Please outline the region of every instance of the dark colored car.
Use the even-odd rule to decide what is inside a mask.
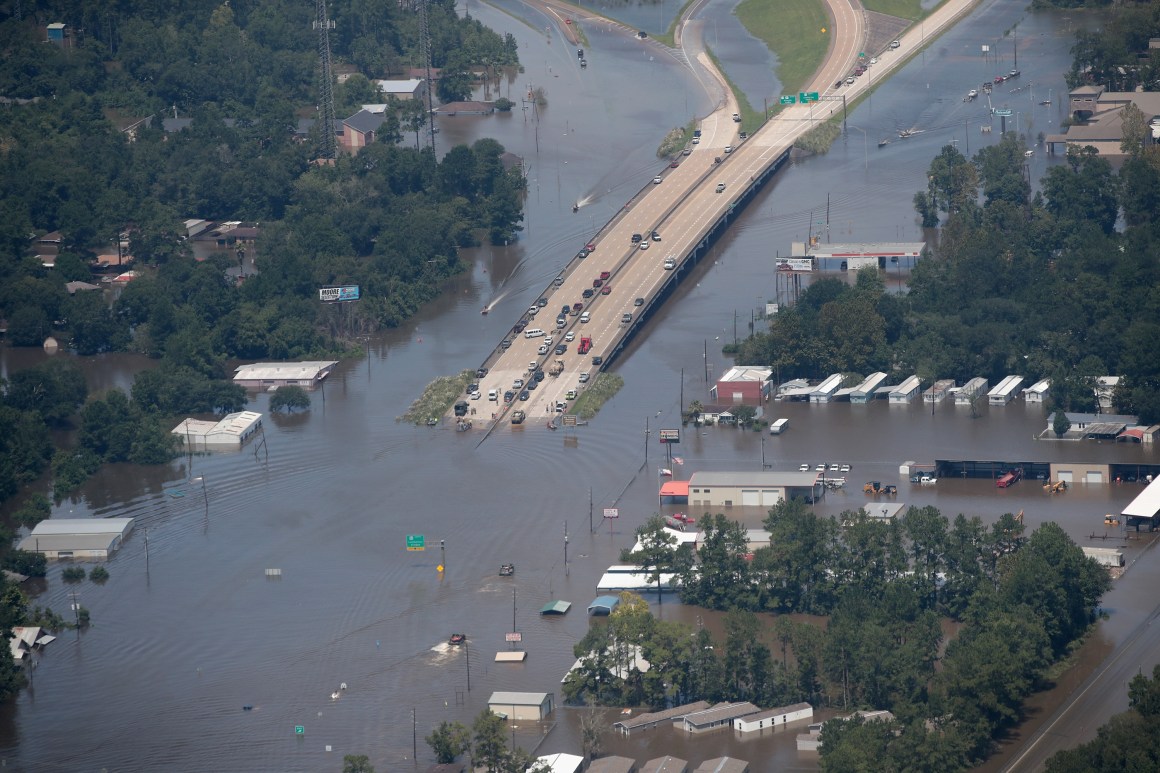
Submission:
[[[539,382],[533,377],[526,386],[526,390],[530,391],[534,391],[538,386]]]
[[[476,370],[476,377],[482,379],[488,374],[489,370],[485,367],[482,367]]]
[[[567,315],[570,311],[571,307],[565,304],[562,307],[560,314],[565,315]]]
[[[585,289],[582,294],[582,297],[586,299],[592,298],[595,293],[592,289]]]
[[[603,284],[603,280],[598,278],[593,280],[592,284],[593,288],[600,288]]]
[[[602,271],[600,274],[600,279],[602,280],[606,280],[610,279],[611,273],[612,272],[606,271]]]
[[[578,314],[583,308],[583,303],[577,301],[571,308],[571,312],[574,314]]]
[[[545,372],[541,369],[537,369],[533,374],[533,381],[536,382],[542,381],[545,377]]]
[[[610,285],[606,285],[601,289],[601,293],[602,295],[606,295],[610,294],[612,289]]]
[[[542,297],[538,299],[537,304],[540,308],[545,308],[548,303],[547,297]]]
[[[505,350],[509,348],[512,344],[512,339],[505,339],[500,344],[501,348]]]
[[[593,356],[591,361],[593,366],[597,366],[601,365],[603,360],[601,356],[597,355]]]
[[[456,416],[463,416],[467,414],[469,408],[469,404],[464,401],[459,401],[454,406],[454,412]]]
[[[526,390],[521,391],[518,398],[522,401],[526,401],[530,399],[530,391]]]
[[[564,355],[567,350],[567,344],[560,344],[555,347],[555,353],[557,356]]]
[[[513,391],[509,390],[505,392],[503,398],[505,403],[511,403],[515,396],[515,394]]]
[[[479,391],[479,383],[472,383],[467,386],[466,393],[469,394]]]
[[[634,306],[635,306],[639,307],[644,305],[645,299],[642,297],[637,297],[634,301]]]
[[[577,254],[577,258],[582,259],[586,258],[591,252],[586,248],[581,250]]]
[[[641,241],[643,237],[638,233],[633,233],[631,239],[632,243],[637,243]]]
[[[680,164],[678,163],[680,162],[675,160],[670,163],[669,167],[672,168],[678,168]]]

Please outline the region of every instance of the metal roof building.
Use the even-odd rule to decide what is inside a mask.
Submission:
[[[248,389],[271,390],[282,385],[295,385],[307,390],[315,390],[337,365],[337,361],[304,361],[292,363],[255,363],[238,367],[233,378],[234,383],[241,385]]]
[[[1047,378],[1039,381],[1027,388],[1023,390],[1025,402],[1032,403],[1040,403],[1045,402],[1051,385],[1051,379]]]
[[[1006,405],[1012,401],[1019,386],[1024,380],[1022,376],[1014,375],[1009,375],[988,392],[988,402],[992,405]]]
[[[219,421],[215,422],[188,418],[184,420],[172,430],[171,434],[180,437],[189,450],[223,450],[240,448],[245,442],[262,428],[262,414],[250,410],[229,414]]]
[[[955,404],[968,405],[972,403],[977,396],[984,393],[988,389],[989,383],[987,379],[982,377],[975,377],[969,381],[955,393]]]
[[[735,719],[759,713],[761,709],[750,702],[736,702],[734,703],[720,703],[708,709],[698,712],[687,714],[682,718],[680,726],[685,731],[695,733],[704,732],[723,727],[731,726]]]
[[[888,376],[885,372],[875,372],[866,377],[861,383],[853,388],[848,397],[852,403],[867,403],[874,398],[875,393]]]
[[[770,709],[743,717],[736,718],[733,722],[733,727],[738,731],[744,733],[785,725],[787,723],[812,718],[813,714],[813,707],[808,703],[803,702],[788,706]]]
[[[1129,518],[1144,519],[1152,523],[1160,513],[1160,477],[1153,481],[1121,511],[1122,515]]]
[[[834,373],[829,376],[822,382],[812,389],[809,394],[809,399],[811,403],[826,403],[830,402],[835,392],[840,388],[843,378],[842,373]]]
[[[596,598],[593,602],[588,605],[588,610],[589,614],[598,614],[609,615],[619,604],[620,600],[618,596],[608,595],[603,595]]]
[[[746,761],[728,757],[721,757],[707,760],[694,769],[693,773],[748,773],[749,769],[749,765]]]
[[[563,615],[567,613],[571,606],[571,602],[560,600],[556,600],[548,603],[540,610],[540,615]]]
[[[644,763],[639,770],[639,773],[687,773],[688,768],[688,764],[685,760],[668,755],[667,756],[655,758]]]
[[[556,753],[538,757],[536,761],[538,763],[546,764],[552,773],[577,773],[583,768],[584,757],[576,755],[564,753]]]
[[[619,721],[613,724],[613,728],[626,735],[634,731],[650,729],[666,723],[678,724],[686,714],[702,711],[710,708],[710,704],[704,700],[657,712],[644,713],[632,718]]]
[[[931,387],[923,392],[923,401],[929,403],[936,403],[940,402],[948,396],[955,385],[954,380],[949,379],[937,380]]]
[[[597,585],[597,591],[630,591],[637,592],[658,591],[658,583],[653,577],[649,570],[638,567],[628,567],[635,571],[617,570],[617,566],[611,568],[603,574]],[[661,572],[659,579],[659,592],[676,590],[680,584],[676,580],[677,574],[670,572]],[[594,612],[591,604],[588,611],[593,614],[605,614],[598,609]],[[594,605],[601,599],[616,597],[602,596],[592,603]]]
[[[22,550],[41,553],[47,558],[106,559],[121,546],[124,539],[133,529],[134,518],[84,518],[80,519],[49,519],[40,522],[20,544]]]
[[[513,720],[531,720],[538,721],[547,717],[554,709],[554,694],[549,692],[530,692],[496,691],[489,698],[488,707],[492,712]]]
[[[691,511],[700,512],[699,508],[710,509],[722,507],[744,506],[767,507],[787,499],[800,498],[813,502],[822,496],[824,487],[817,473],[811,472],[748,471],[744,472],[696,472],[689,479],[689,503]]]
[[[629,758],[617,756],[609,756],[596,759],[591,762],[586,773],[636,773],[637,770],[635,760]]]
[[[918,393],[921,385],[921,381],[917,375],[912,375],[900,384],[890,389],[888,396],[888,401],[895,404],[902,403],[909,403]]]

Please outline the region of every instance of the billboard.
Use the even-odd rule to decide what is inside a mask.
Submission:
[[[777,261],[777,269],[780,271],[813,271],[813,259],[806,257],[804,258],[782,258]]]
[[[680,429],[661,429],[659,432],[659,442],[662,444],[680,443]]]
[[[348,285],[346,286],[336,286],[320,288],[319,293],[320,301],[325,302],[329,302],[356,301],[360,299],[360,285]]]
[[[609,519],[615,519],[619,518],[619,512],[618,508],[605,508],[603,512],[604,518]]]

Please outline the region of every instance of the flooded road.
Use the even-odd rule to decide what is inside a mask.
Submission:
[[[441,719],[471,722],[493,690],[558,691],[600,575],[658,505],[659,429],[679,427],[680,401],[706,400],[710,379],[729,365],[720,345],[748,332],[750,313],[776,296],[774,256],[805,238],[830,205],[829,238],[835,241],[920,240],[911,201],[940,145],[955,138],[972,151],[998,138],[977,129],[986,104],[961,102],[966,90],[1012,65],[1009,53],[984,64],[978,50],[1019,20],[1019,67],[1037,94],[996,90],[1030,135],[1057,130],[1060,106],[1038,107],[1038,94],[1062,89],[1070,42],[1063,17],[1030,15],[1008,3],[986,3],[850,114],[851,133],[826,156],[795,162],[756,199],[617,363],[626,385],[589,426],[551,434],[536,426],[496,433],[480,447],[472,434],[395,422],[431,379],[477,365],[569,257],[655,173],[655,148],[665,130],[707,110],[689,70],[659,50],[597,26],[586,30],[588,68],[581,72],[573,49],[535,13],[513,2],[498,10],[471,3],[472,16],[518,39],[525,72],[500,88],[516,102],[529,88],[544,87],[549,106],[504,116],[440,119],[439,147],[490,135],[527,160],[529,187],[524,237],[512,246],[470,251],[472,269],[404,328],[369,340],[366,360],[341,364],[305,416],[267,416],[264,440],[237,453],[185,458],[166,468],[110,467],[55,511],[59,516],[135,516],[138,528],[109,565],[109,583],[64,586],[55,568],[36,603],[67,613],[73,590],[96,624],[82,635],[67,632],[46,650],[32,686],[0,715],[0,758],[19,770],[339,770],[342,754],[368,754],[379,771],[413,769],[413,711],[421,765],[432,759],[422,739]],[[902,461],[1018,455],[1033,459],[1155,461],[1141,446],[1059,443],[1033,440],[1047,422],[1041,409],[1018,403],[974,417],[953,406],[784,405],[772,410],[791,419],[790,432],[764,441],[765,461],[780,470],[822,461],[850,462],[858,488],[830,495],[817,509],[824,514],[862,506],[862,480],[896,481]],[[991,519],[1023,508],[1029,526],[1056,519],[1080,542],[1139,488],[1083,486],[1051,498],[1031,481],[1000,491],[987,481],[950,481],[921,489],[900,481],[899,501]],[[752,760],[754,770],[815,769],[816,758],[794,752],[791,732],[740,741],[725,732],[688,741],[667,732],[608,741],[609,750],[643,760],[667,751],[697,762],[725,753]],[[724,428],[689,429],[683,436],[681,477],[699,470],[761,469],[762,436]],[[91,389],[127,385],[144,360],[111,357],[109,367],[88,367]],[[541,751],[580,751],[577,711],[562,708]],[[492,663],[512,625],[514,591],[515,625],[530,656],[524,665]],[[659,615],[714,627],[718,616],[666,602]],[[575,605],[562,619],[539,618],[539,607],[558,597]],[[927,131],[879,150],[875,141],[900,126]],[[18,367],[44,355],[4,350],[0,367]],[[534,747],[544,730],[533,725],[514,729],[520,745]],[[1111,646],[1128,630],[1114,615],[1102,634]],[[427,551],[406,552],[405,536],[424,534]],[[1050,163],[1038,148],[1030,160],[1033,179]],[[469,648],[445,645],[454,630],[469,634]],[[621,518],[601,523],[602,509],[616,506]],[[518,567],[510,579],[496,575],[501,562]],[[750,526],[759,524],[763,513],[738,513]],[[249,407],[265,412],[269,397],[259,395]]]

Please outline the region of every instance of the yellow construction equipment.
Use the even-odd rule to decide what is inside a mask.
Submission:
[[[1104,524],[1108,526],[1119,526],[1119,520],[1117,516],[1111,514],[1107,514],[1104,518]]]
[[[1066,491],[1068,487],[1067,481],[1062,480],[1053,482],[1049,480],[1043,486],[1044,491],[1051,493],[1061,493]]]
[[[882,492],[882,484],[878,481],[871,481],[864,484],[864,493],[878,494]]]

